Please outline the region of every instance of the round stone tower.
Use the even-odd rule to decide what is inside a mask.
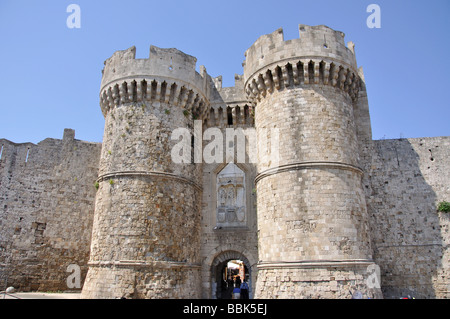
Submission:
[[[200,244],[201,180],[201,164],[195,164],[192,159],[191,144],[194,133],[194,119],[203,119],[208,112],[209,79],[204,67],[200,67],[200,74],[195,71],[196,59],[175,49],[162,49],[151,46],[149,59],[135,59],[135,48],[117,52],[105,62],[100,93],[100,104],[105,120],[104,136],[101,156],[93,225],[89,268],[82,293],[83,298],[200,298]],[[174,148],[179,142],[188,148]]]
[[[373,262],[369,238],[368,219],[364,194],[361,181],[364,173],[360,167],[357,131],[354,116],[354,109],[361,81],[358,75],[353,43],[344,44],[344,34],[324,26],[299,25],[300,38],[284,41],[282,29],[261,37],[247,50],[244,65],[245,92],[255,107],[255,123],[258,140],[258,173],[256,178],[259,249],[258,278],[255,294],[256,298],[349,298],[354,291],[360,291],[372,297],[379,295],[376,273],[377,267]]]

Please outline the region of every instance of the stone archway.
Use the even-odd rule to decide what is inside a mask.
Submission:
[[[217,291],[221,284],[219,281],[221,276],[221,272],[224,266],[228,261],[233,260],[242,260],[249,273],[249,278],[248,282],[249,288],[249,295],[251,299],[253,296],[254,287],[256,280],[256,267],[253,267],[254,265],[244,254],[237,251],[231,250],[227,250],[221,252],[214,257],[210,265],[210,269],[209,273],[210,277],[210,296],[213,300],[218,298]]]

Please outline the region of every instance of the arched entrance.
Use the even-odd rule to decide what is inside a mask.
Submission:
[[[245,255],[239,252],[229,250],[231,251],[224,251],[215,257],[211,265],[211,295],[212,299],[231,299],[231,292],[233,288],[233,279],[239,274],[241,281],[245,278],[249,286],[249,297],[252,298],[253,294],[252,285],[255,279],[253,277],[252,265]],[[235,265],[236,266],[231,266],[230,262]]]

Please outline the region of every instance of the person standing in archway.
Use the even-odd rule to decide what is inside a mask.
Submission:
[[[239,287],[240,289],[241,283],[242,283],[239,275],[238,274],[235,278],[235,287]]]
[[[241,297],[240,292],[241,294],[240,288],[241,284],[241,280],[239,275],[238,274],[235,278],[234,283],[233,295],[233,299],[241,299]]]
[[[249,299],[249,288],[245,278],[244,277],[242,284],[241,282],[240,291],[240,298],[243,299]]]

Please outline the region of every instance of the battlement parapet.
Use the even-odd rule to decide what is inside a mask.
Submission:
[[[347,48],[344,42],[344,36],[342,32],[333,30],[326,26],[310,26],[299,24],[300,38],[284,41],[283,28],[279,29],[270,34],[261,36],[245,53],[246,59],[243,64],[244,68],[244,83],[245,91],[249,99],[253,100],[272,92],[273,90],[291,86],[309,84],[321,84],[335,86],[349,93],[352,98],[356,98],[360,84],[354,50],[354,44],[350,41]]]
[[[212,85],[213,87],[210,102],[210,115],[206,124],[211,127],[219,127],[224,128],[230,126],[250,126],[254,125],[254,119],[251,114],[251,104],[248,100],[244,91],[243,80],[243,75],[235,74],[235,85],[230,87],[222,87],[222,76],[218,76],[212,79]]]
[[[209,103],[210,88],[209,84],[210,78],[204,66],[200,66],[200,74],[195,69],[197,59],[176,49],[162,49],[154,46],[150,46],[150,54],[148,59],[135,59],[136,48],[134,46],[126,50],[115,52],[112,57],[106,60],[101,84],[100,97],[100,105],[104,115],[113,107],[123,104],[137,102],[156,101],[178,105],[201,116],[208,114],[206,107]]]

